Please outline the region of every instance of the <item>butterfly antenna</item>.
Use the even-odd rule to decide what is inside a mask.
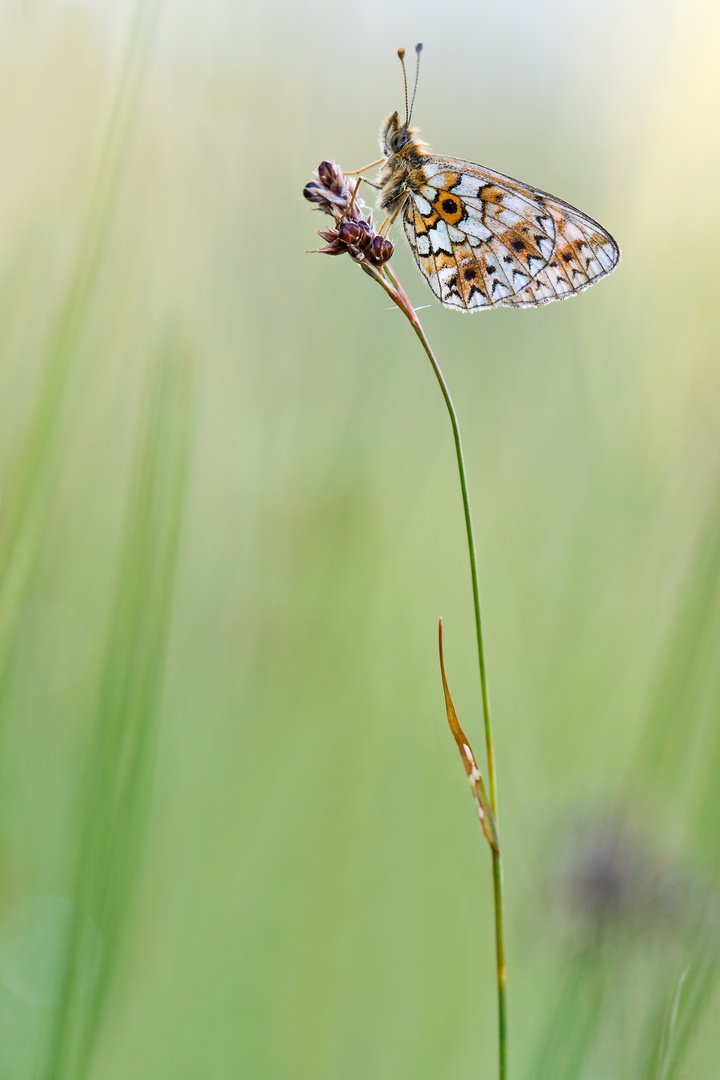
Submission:
[[[416,74],[413,93],[407,120],[407,124],[409,125],[413,110],[418,83],[419,75],[420,54],[423,48],[422,43],[418,43],[415,48],[417,57],[416,66]]]
[[[400,60],[403,72],[405,96],[406,116],[406,127],[409,123],[408,98],[407,75],[404,61],[405,53],[404,47],[398,50],[398,56]]]

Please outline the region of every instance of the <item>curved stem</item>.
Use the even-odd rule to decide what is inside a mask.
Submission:
[[[392,280],[392,286],[388,282],[385,274],[367,266],[362,267],[377,280],[409,320],[425,351],[439,384],[450,418],[455,446],[462,496],[471,573],[477,648],[482,698],[484,727],[488,770],[488,792],[495,823],[499,828],[496,775],[483,637],[475,542],[463,450],[457,414],[444,376],[423,329],[412,306],[393,271],[386,265],[385,270]],[[498,1008],[499,1060],[499,1080],[507,1080],[507,1016],[506,971],[503,918],[503,879],[501,849],[492,850]]]
[[[413,327],[423,346],[432,366],[443,395],[451,421],[455,446],[462,496],[470,563],[477,645],[488,769],[488,792],[494,817],[498,821],[496,778],[495,764],[491,725],[483,638],[474,532],[467,483],[463,449],[457,416],[447,384],[422,327],[418,321],[413,321]]]
[[[452,425],[463,503],[471,573],[478,657],[481,687],[488,772],[488,793],[495,822],[499,829],[495,764],[483,639],[475,542],[462,444],[457,416],[451,396],[442,372],[419,321],[415,318],[411,321],[432,366],[443,395]],[[506,970],[503,917],[503,881],[501,849],[491,850],[492,856],[498,1005],[499,1067],[499,1080],[507,1080],[507,1025]]]

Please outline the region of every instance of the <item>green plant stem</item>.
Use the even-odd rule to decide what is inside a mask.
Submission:
[[[498,828],[498,812],[496,775],[483,637],[475,542],[463,451],[458,419],[450,393],[442,371],[414,310],[394,273],[387,265],[385,269],[393,281],[391,286],[384,274],[364,267],[376,279],[407,317],[420,341],[431,364],[441,390],[449,414],[453,432],[462,495],[471,572],[474,610],[488,771],[488,790],[492,812]],[[507,1014],[506,971],[503,918],[503,879],[501,850],[492,851],[498,1005],[499,1080],[507,1080]]]
[[[444,377],[421,325],[417,319],[411,320],[414,330],[420,340],[433,368],[447,407],[453,431],[462,495],[471,572],[476,634],[482,697],[484,726],[488,769],[488,792],[496,827],[499,828],[498,819],[496,777],[483,639],[475,542],[462,444],[456,411]],[[507,1080],[507,1048],[506,971],[503,918],[503,882],[501,850],[491,850],[492,859],[498,1002],[499,1080]]]

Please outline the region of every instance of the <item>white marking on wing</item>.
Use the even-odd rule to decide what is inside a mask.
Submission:
[[[462,175],[460,182],[451,189],[452,193],[467,197],[478,198],[479,192],[484,185],[484,181],[478,179],[478,178],[466,173]]]
[[[509,211],[521,218],[526,216],[528,208],[527,201],[515,195],[504,192],[502,199],[502,205],[504,209]]]
[[[494,300],[503,298],[511,295],[512,291],[510,287],[496,278],[494,278],[490,286],[491,295]]]
[[[422,216],[429,216],[432,212],[432,206],[423,196],[417,193],[414,193],[414,200],[418,210]]]
[[[463,230],[469,237],[476,237],[482,241],[487,241],[493,236],[492,232],[480,221],[473,217],[467,216],[459,222],[459,228]]]
[[[431,163],[423,163],[422,170],[426,178],[430,179],[442,171],[438,163]]]
[[[514,288],[516,292],[521,290],[528,285],[531,279],[528,275],[521,270],[514,270],[512,273],[512,280]]]
[[[540,237],[536,242],[540,251],[547,261],[551,258],[554,248],[554,244],[553,240],[547,237]]]
[[[443,220],[439,220],[435,226],[428,231],[433,252],[436,253],[442,250],[449,254],[452,254],[452,247],[448,233],[447,226]]]
[[[616,253],[608,244],[598,247],[595,253],[598,260],[605,271],[611,270],[614,266],[616,262]]]
[[[475,203],[469,200],[464,200],[463,207],[466,217],[470,217],[482,221],[485,211],[482,202]]]
[[[457,272],[456,267],[452,266],[438,267],[437,274],[437,278],[442,285],[446,285],[449,279],[455,276]]]

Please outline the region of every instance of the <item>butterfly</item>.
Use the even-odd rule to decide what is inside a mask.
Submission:
[[[402,213],[403,227],[417,265],[439,302],[448,307],[469,313],[500,306],[532,307],[575,295],[612,271],[621,257],[617,242],[599,223],[571,205],[539,189],[469,161],[432,154],[410,124],[417,86],[421,45],[416,46],[418,65],[412,102],[409,108],[403,49],[399,50],[405,82],[406,113],[404,123],[395,110],[380,129],[381,171],[373,186],[379,188],[378,206],[387,212],[390,224]]]

